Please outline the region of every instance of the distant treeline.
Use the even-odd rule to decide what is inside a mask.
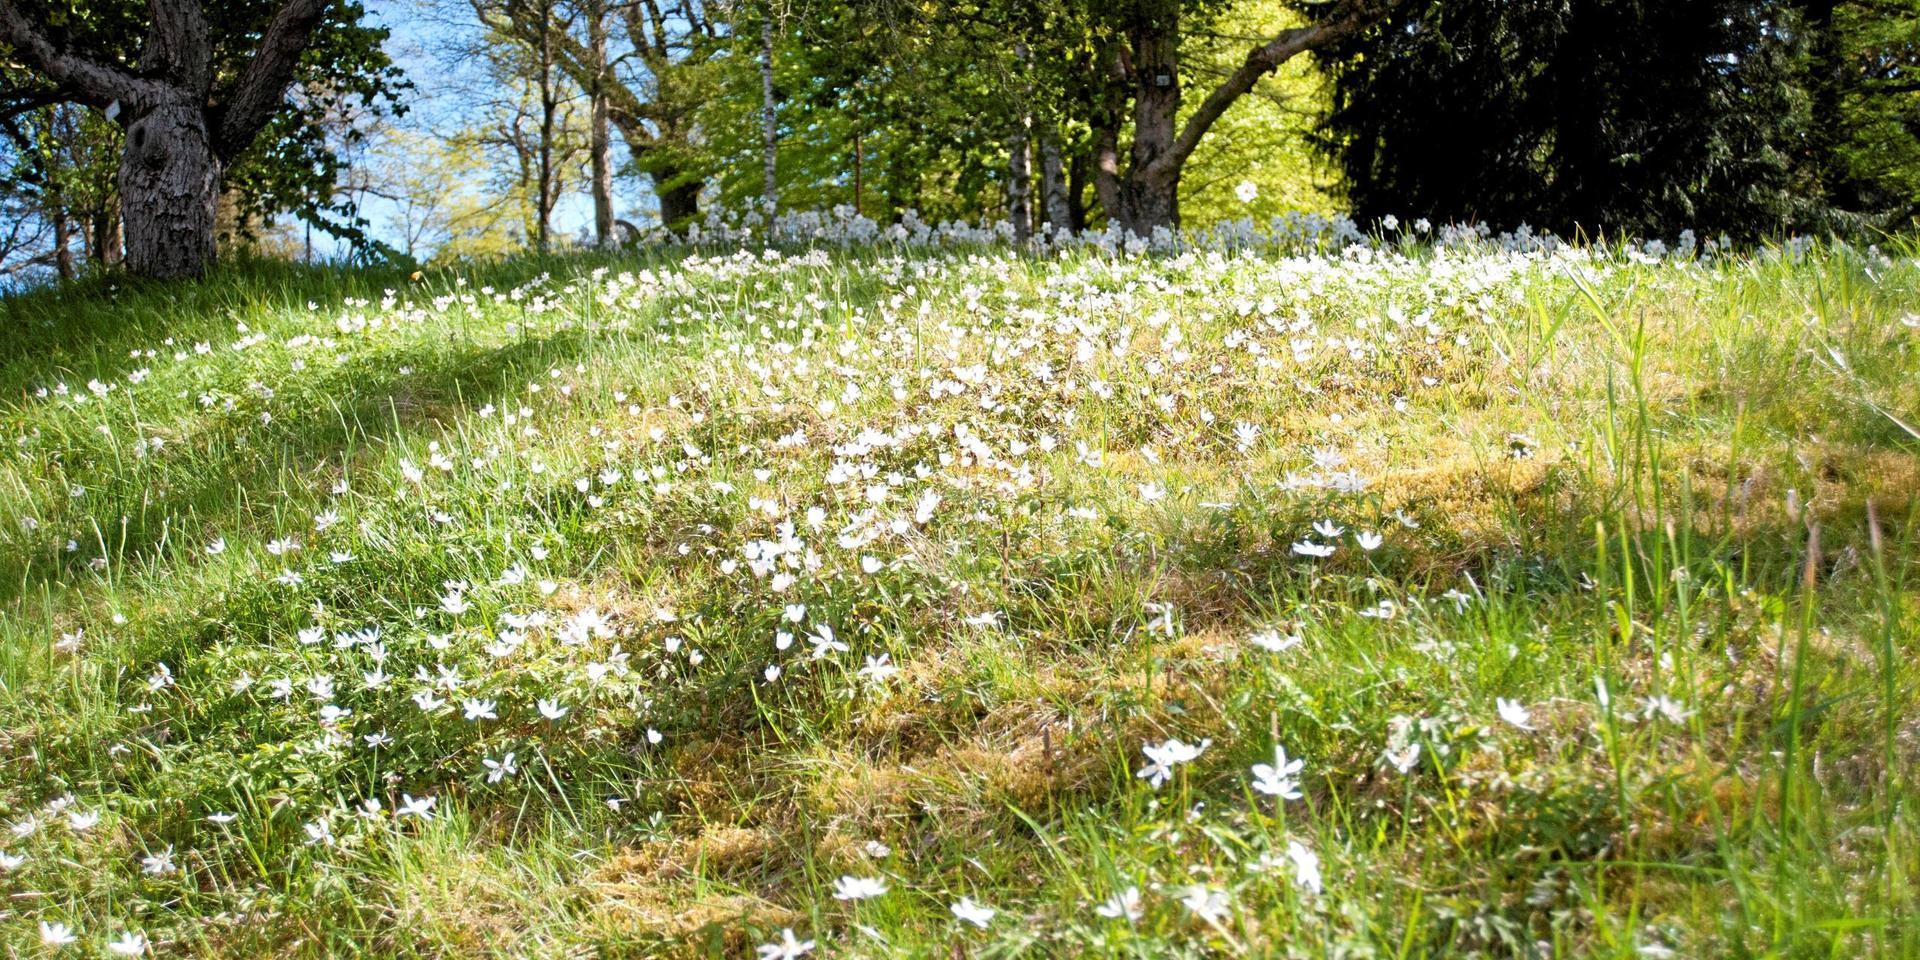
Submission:
[[[679,230],[715,207],[852,208],[876,220],[1008,220],[1016,233],[1119,225],[1136,232],[1300,209],[1532,226],[1561,233],[1767,236],[1795,232],[1873,233],[1913,225],[1920,200],[1920,0],[968,0],[423,0],[414,8],[433,68],[410,78],[396,64],[389,35],[354,4],[311,0],[0,0],[0,270],[74,274],[92,264],[166,275],[199,273],[221,245],[267,240],[294,254],[286,224],[301,221],[374,255],[408,259],[496,254],[570,241],[555,220],[569,195],[592,201],[579,241],[609,245],[653,223]],[[404,116],[429,89],[459,104],[422,123]]]

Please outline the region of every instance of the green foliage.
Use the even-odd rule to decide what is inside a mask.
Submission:
[[[1883,227],[1911,226],[1920,221],[1920,4],[1910,0],[1799,0],[1800,20],[1808,36],[1808,81],[1815,119],[1810,150],[1819,185],[1839,210]]]
[[[383,47],[391,31],[365,24],[366,10],[357,0],[335,0],[302,55],[289,99],[226,174],[225,188],[238,199],[245,225],[263,224],[284,212],[364,248],[372,242],[350,196],[337,189],[348,166],[349,151],[365,139],[367,126],[382,115],[403,115],[407,108],[403,98],[411,85]],[[216,51],[248,51],[245,38],[256,35],[277,4],[257,1],[240,9],[227,9],[223,2],[209,7],[209,20],[224,21],[235,33],[227,40],[216,40]]]
[[[533,219],[537,214],[537,188],[525,170],[513,170],[519,177],[499,178],[487,161],[486,150],[499,144],[486,129],[467,129],[445,138],[398,130],[387,131],[372,155],[364,158],[366,178],[390,201],[380,229],[406,260],[445,263],[471,258],[486,259],[508,256],[528,246],[535,234]]]
[[[1394,214],[1576,229],[1669,234],[1684,228],[1750,237],[1802,230],[1885,228],[1912,223],[1920,186],[1920,87],[1914,83],[1920,8],[1908,0],[1735,0],[1682,4],[1621,0],[1531,1],[1511,4],[1420,3],[1409,6],[1384,28],[1332,52],[1323,62],[1336,79],[1320,145],[1343,169],[1353,210],[1363,218]]]
[[[1783,5],[1733,0],[1683,4],[1634,0],[1528,0],[1503,4],[1412,3],[1380,29],[1334,51],[1323,60],[1336,79],[1323,145],[1343,167],[1354,212],[1368,219],[1390,214],[1515,225],[1633,234],[1670,234],[1682,229],[1747,236],[1773,234],[1818,221],[1825,204],[1808,190],[1799,154],[1813,120],[1798,69],[1804,45]]]
[[[1337,209],[1339,189],[1338,169],[1313,149],[1314,130],[1327,105],[1327,79],[1310,57],[1289,61],[1228,110],[1189,160],[1179,190],[1184,223],[1203,228],[1218,221],[1249,217],[1264,225],[1271,217],[1291,212],[1330,214]],[[1195,37],[1182,55],[1192,71],[1207,79],[1226,74],[1244,58],[1249,37],[1268,36],[1299,23],[1299,16],[1280,0],[1238,3],[1222,15],[1214,28]],[[1255,185],[1255,200],[1244,203],[1235,192],[1243,181]],[[1183,122],[1198,104],[1205,91],[1197,91],[1183,102]]]
[[[0,199],[18,206],[12,237],[0,237],[0,267],[13,257],[7,240],[30,246],[31,239],[17,235],[36,223],[47,232],[42,260],[58,262],[60,237],[53,235],[52,222],[56,216],[66,216],[68,229],[81,237],[96,259],[109,243],[118,218],[116,177],[121,141],[119,128],[94,111],[66,103],[26,110],[13,116],[0,116]]]
[[[824,4],[793,8],[779,17],[775,63],[779,125],[778,178],[780,205],[788,209],[824,209],[845,203],[883,221],[913,208],[929,221],[1003,213],[1006,146],[1019,110],[1012,53],[1004,38],[987,44],[952,21],[885,6]],[[719,96],[706,108],[717,205],[737,209],[759,202],[762,192],[759,18],[738,21]]]
[[[1039,139],[1049,130],[1059,140],[1076,210],[1097,222],[1102,215],[1092,194],[1094,153],[1091,122],[1114,95],[1102,52],[1121,35],[1118,11],[1081,3],[978,3],[932,8],[884,0],[782,7],[776,63],[780,123],[779,188],[781,205],[792,210],[851,205],[884,222],[911,208],[927,221],[997,219],[1007,216],[1008,154],[1016,133],[1027,131],[1035,210],[1039,210]],[[1308,146],[1308,131],[1325,95],[1317,75],[1306,61],[1296,61],[1236,105],[1198,151],[1181,186],[1196,225],[1250,215],[1261,218],[1286,210],[1327,211],[1331,170],[1318,163]],[[702,111],[716,199],[721,207],[742,208],[762,195],[758,7],[747,5],[714,100]],[[1181,54],[1188,63],[1186,112],[1190,115],[1211,84],[1240,63],[1251,43],[1299,20],[1285,4],[1273,0],[1235,4],[1195,2],[1181,12],[1190,29]],[[1259,198],[1249,206],[1234,194],[1242,180],[1255,183]]]

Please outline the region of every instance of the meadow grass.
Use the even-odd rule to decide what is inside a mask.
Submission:
[[[0,824],[0,952],[187,956],[744,956],[790,943],[827,956],[1918,956],[1915,651],[1920,616],[1920,266],[1913,246],[1796,245],[1703,259],[1481,243],[1314,252],[1022,253],[989,246],[693,251],[520,260],[419,275],[237,263],[200,285],[141,285],[110,277],[0,303]]]

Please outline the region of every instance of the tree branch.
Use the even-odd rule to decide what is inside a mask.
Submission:
[[[642,0],[651,30],[651,39],[648,47],[664,62],[668,56],[668,35],[663,16],[655,0]],[[636,37],[636,44],[644,38]]]
[[[10,124],[16,117],[50,106],[66,102],[70,99],[68,95],[59,89],[43,89],[39,90],[14,92],[0,96],[0,124]]]
[[[540,42],[540,31],[530,7],[509,0],[500,8],[493,8],[484,0],[473,0],[472,6],[483,25],[532,49]],[[575,37],[563,31],[553,30],[551,38],[555,66],[582,90],[591,89],[595,74],[593,53]],[[642,120],[651,118],[649,106],[629,87],[613,78],[611,62],[607,67],[608,78],[602,85],[613,121],[626,133],[631,129],[645,133],[638,125]]]
[[[1191,154],[1211,127],[1235,101],[1251,90],[1259,80],[1296,55],[1342,40],[1380,21],[1403,0],[1343,0],[1325,19],[1307,26],[1282,30],[1266,43],[1250,51],[1242,65],[1216,87],[1184,125],[1171,148],[1153,161],[1148,172],[1164,172],[1178,169]]]
[[[230,161],[249,146],[260,130],[280,107],[300,56],[325,13],[328,0],[286,0],[264,32],[257,50],[246,68],[220,98],[215,126],[215,150],[223,161]]]
[[[4,42],[26,61],[56,83],[70,99],[104,109],[116,100],[135,110],[147,109],[165,97],[164,87],[121,70],[57,48],[33,22],[10,0],[0,0],[0,42]]]
[[[701,34],[710,40],[718,40],[711,17],[707,15],[704,4],[693,0],[681,0],[679,7],[679,16],[694,27],[693,32]]]

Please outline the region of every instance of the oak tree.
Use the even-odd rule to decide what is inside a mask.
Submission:
[[[394,98],[402,83],[380,46],[385,32],[361,25],[361,7],[345,0],[159,0],[86,5],[56,0],[0,0],[0,44],[11,73],[23,76],[0,95],[0,114],[62,101],[94,107],[123,128],[124,136],[117,177],[126,265],[135,273],[156,277],[196,276],[204,272],[216,254],[216,210],[235,169],[245,169],[251,198],[276,196],[278,204],[317,213],[330,202],[330,178],[340,164],[327,148],[328,121],[350,96],[367,106]],[[304,103],[289,103],[288,90],[298,85]]]

